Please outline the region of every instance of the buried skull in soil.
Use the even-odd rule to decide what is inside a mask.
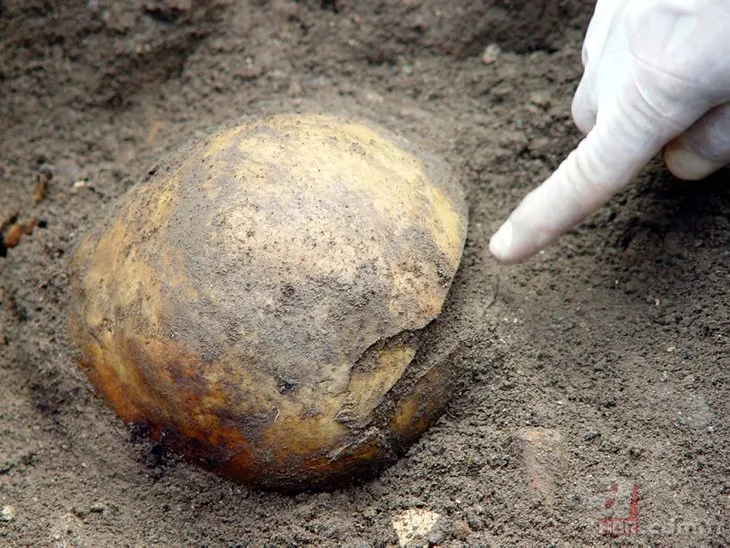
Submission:
[[[330,487],[365,475],[392,461],[438,417],[448,400],[443,363],[418,369],[426,332],[440,314],[461,259],[467,228],[467,210],[461,186],[445,164],[407,141],[369,123],[322,115],[278,115],[251,120],[220,130],[193,144],[122,197],[119,207],[83,239],[73,258],[73,298],[70,319],[71,336],[93,385],[126,422],[146,424],[173,449],[216,472],[255,486],[279,489]]]

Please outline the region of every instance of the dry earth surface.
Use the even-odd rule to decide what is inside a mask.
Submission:
[[[523,265],[501,268],[488,255],[487,238],[522,195],[548,175],[580,138],[570,119],[570,103],[581,74],[580,47],[592,5],[574,0],[377,0],[370,2],[331,0],[129,0],[7,0],[0,3],[0,455],[0,545],[357,545],[438,544],[449,545],[522,544],[730,544],[730,190],[726,172],[696,184],[677,181],[656,161],[631,186],[570,235]],[[436,150],[460,173],[469,192],[472,221],[461,279],[481,284],[466,349],[452,365],[461,368],[461,390],[442,419],[399,461],[376,480],[337,492],[287,496],[248,490],[164,454],[156,444],[135,438],[102,403],[72,360],[66,336],[67,260],[80,235],[166,151],[209,127],[243,115],[312,108],[363,115]]]

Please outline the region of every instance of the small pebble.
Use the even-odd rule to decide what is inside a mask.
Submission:
[[[9,522],[14,520],[16,514],[15,507],[8,505],[4,505],[0,511],[0,522]]]
[[[534,92],[530,94],[529,101],[533,104],[544,109],[548,108],[552,105],[550,98],[547,94],[540,92]]]
[[[409,546],[413,544],[423,544],[426,539],[431,540],[429,536],[440,517],[437,513],[421,508],[414,508],[404,511],[394,517],[392,521],[392,525],[398,537],[399,545],[402,547]]]
[[[501,53],[501,48],[497,44],[493,43],[487,46],[483,52],[481,58],[482,63],[487,65],[492,64],[495,62]]]

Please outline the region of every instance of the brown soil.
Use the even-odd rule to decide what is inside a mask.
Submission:
[[[570,100],[581,75],[580,46],[591,8],[576,0],[490,0],[264,1],[185,0],[85,1],[0,0],[0,224],[0,545],[342,544],[391,545],[399,541],[394,525],[408,509],[429,510],[440,517],[416,542],[437,544],[606,543],[614,533],[622,543],[730,544],[730,190],[725,173],[692,185],[674,180],[658,162],[646,169],[633,185],[575,231],[525,265],[500,267],[487,254],[488,236],[523,194],[547,176],[580,138],[570,119]],[[469,190],[472,218],[462,279],[482,284],[469,335],[474,341],[453,366],[461,368],[462,389],[442,419],[397,463],[372,482],[336,492],[289,496],[251,491],[162,453],[159,446],[132,434],[98,398],[72,359],[66,337],[67,259],[80,235],[166,151],[209,127],[243,115],[311,108],[363,115],[439,151],[461,174]],[[502,50],[484,63],[481,53],[492,43]],[[608,521],[637,515],[637,521]]]

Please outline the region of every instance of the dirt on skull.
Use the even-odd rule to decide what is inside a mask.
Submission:
[[[171,156],[119,200],[107,219],[89,231],[73,254],[70,314],[71,337],[80,352],[79,361],[100,394],[128,424],[145,424],[159,441],[220,474],[253,487],[292,491],[339,487],[369,478],[392,462],[432,424],[448,403],[453,368],[448,359],[435,362],[428,341],[439,337],[433,331],[441,312],[462,255],[469,220],[462,185],[452,172],[435,155],[369,122],[325,115],[301,114],[250,118],[214,132]]]
[[[365,545],[424,544],[603,543],[623,534],[641,543],[730,544],[727,464],[730,453],[728,339],[730,252],[730,192],[725,173],[692,185],[676,182],[657,161],[646,169],[633,184],[587,222],[528,263],[500,268],[487,253],[489,235],[524,194],[549,175],[580,138],[570,118],[570,103],[581,74],[580,47],[592,6],[581,2],[399,0],[391,2],[253,0],[9,1],[0,2],[0,225],[3,229],[0,275],[0,544],[335,544],[338,538]],[[428,146],[445,159],[467,185],[470,225],[461,270],[451,286],[462,316],[440,318],[445,328],[433,343],[459,373],[457,395],[441,419],[395,465],[363,485],[326,493],[287,496],[250,490],[168,455],[143,432],[130,432],[96,394],[77,365],[65,334],[69,300],[69,256],[86,230],[112,209],[116,199],[145,177],[161,156],[212,127],[245,116],[312,110],[365,118]]]

